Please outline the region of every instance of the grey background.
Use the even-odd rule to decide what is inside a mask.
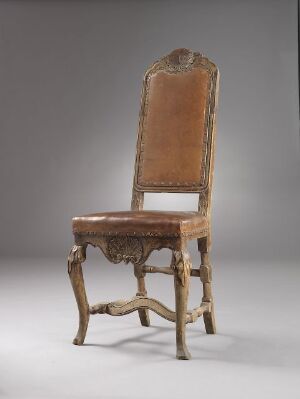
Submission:
[[[1,230],[0,250],[3,256],[64,256],[72,243],[71,216],[97,211],[129,209],[141,86],[144,70],[156,59],[178,47],[186,47],[203,52],[219,65],[221,76],[213,213],[214,254],[221,257],[266,258],[299,256],[299,141],[297,83],[297,1],[227,1],[0,1],[1,36],[0,67],[0,115],[1,131],[0,162],[1,202],[0,210]],[[151,195],[146,198],[146,208],[195,209],[196,199],[188,195],[171,196]]]
[[[300,187],[297,57],[297,0],[125,1],[6,1],[0,0],[0,214],[1,228],[0,251],[0,397],[18,399],[78,399],[85,398],[158,399],[162,398],[253,399],[299,399],[300,343],[299,257]],[[218,64],[221,77],[213,205],[213,289],[216,305],[217,335],[206,335],[202,320],[187,326],[187,343],[194,358],[188,362],[175,361],[175,326],[151,313],[151,328],[141,328],[136,313],[120,318],[101,316],[91,318],[85,345],[81,347],[70,345],[77,326],[77,309],[66,271],[66,256],[72,243],[71,218],[75,215],[98,211],[128,209],[130,202],[141,86],[144,70],[156,59],[179,47],[186,47],[203,52]],[[90,303],[131,297],[136,291],[136,283],[131,266],[110,265],[97,250],[91,249],[83,268]],[[196,210],[197,198],[193,195],[154,195],[146,195],[146,208]],[[171,276],[151,275],[146,277],[148,294],[174,309],[173,282]],[[192,279],[189,308],[197,306],[201,299],[199,279]],[[167,265],[170,258],[169,250],[152,255],[149,264]],[[199,255],[193,242],[191,249],[194,267],[199,266]]]

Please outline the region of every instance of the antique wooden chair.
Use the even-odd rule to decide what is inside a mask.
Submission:
[[[99,213],[73,218],[73,230],[75,242],[68,258],[68,271],[78,306],[79,312],[79,328],[73,343],[77,345],[83,344],[86,334],[90,314],[124,315],[137,310],[142,326],[149,326],[149,309],[167,319],[176,323],[177,359],[189,359],[190,355],[185,342],[185,324],[194,322],[203,315],[206,331],[210,335],[216,332],[211,284],[211,266],[209,260],[210,238],[210,216],[214,145],[215,117],[219,75],[217,67],[202,54],[185,49],[177,49],[153,64],[146,72],[143,84],[131,211]],[[88,244],[100,248],[108,260],[114,263],[133,263],[138,292],[132,299],[113,302],[103,302],[89,307],[85,289],[81,264],[86,259],[86,248]],[[197,212],[143,211],[144,192],[199,193],[199,206]],[[146,273],[161,273],[174,275],[175,291],[175,313],[155,299],[148,298],[144,280]],[[203,285],[203,293],[202,304],[191,311],[187,311],[187,302],[190,276],[199,277]],[[170,267],[157,267],[144,264],[151,252],[163,248],[169,248],[173,252]],[[199,251],[201,255],[201,266],[193,269],[187,249],[187,240],[197,239]]]

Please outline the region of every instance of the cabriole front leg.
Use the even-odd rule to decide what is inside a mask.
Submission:
[[[78,345],[82,345],[84,341],[89,321],[89,307],[86,294],[83,276],[81,263],[85,261],[86,257],[86,246],[74,245],[71,250],[68,259],[68,272],[75,296],[78,307],[79,313],[79,326],[77,334],[73,341],[73,344]]]
[[[180,251],[173,251],[172,265],[171,266],[174,270],[175,301],[176,315],[176,343],[177,351],[176,355],[177,359],[183,360],[187,360],[191,358],[191,356],[187,348],[185,335],[186,323],[187,304],[188,298],[191,263],[189,255],[185,249]]]

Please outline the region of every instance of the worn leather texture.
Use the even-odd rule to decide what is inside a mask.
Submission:
[[[140,133],[140,154],[138,162],[137,178],[136,182],[140,188],[155,187],[195,187],[199,188],[205,184],[204,178],[207,146],[206,129],[206,121],[210,82],[211,78],[207,69],[198,67],[183,72],[171,73],[161,70],[150,76],[146,88],[142,125]]]
[[[202,216],[197,212],[155,211],[121,211],[119,212],[114,212],[96,213],[73,218],[72,222],[73,228],[73,233],[86,233],[109,234],[149,235],[165,235],[184,236],[201,234],[207,230],[208,223],[206,217]]]

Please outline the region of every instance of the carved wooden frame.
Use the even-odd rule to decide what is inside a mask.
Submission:
[[[188,235],[176,234],[166,234],[162,235],[150,233],[146,234],[117,234],[116,232],[103,234],[91,232],[74,234],[75,243],[70,252],[68,259],[68,271],[79,310],[79,329],[72,343],[80,345],[84,342],[90,314],[100,314],[105,313],[116,316],[126,314],[138,310],[142,326],[150,326],[149,309],[167,319],[176,323],[177,359],[189,359],[190,355],[185,342],[185,324],[194,322],[203,315],[207,334],[215,334],[215,326],[213,300],[211,290],[211,267],[208,256],[210,245],[210,226],[202,231],[192,232]],[[143,210],[144,192],[162,192],[199,193],[199,201],[198,212],[210,220],[210,213],[211,193],[214,153],[215,120],[219,75],[217,67],[203,55],[184,49],[179,49],[156,62],[146,71],[142,91],[142,101],[139,122],[139,128],[131,206],[132,210]],[[186,72],[194,68],[204,68],[210,73],[209,99],[207,104],[204,141],[205,143],[200,186],[142,186],[138,184],[138,176],[141,159],[143,134],[143,120],[146,112],[149,81],[154,74],[162,70],[173,74]],[[132,299],[112,302],[102,302],[89,307],[85,289],[81,265],[86,259],[86,249],[88,245],[100,248],[103,253],[110,262],[115,263],[125,262],[134,264],[134,273],[137,279],[138,292]],[[147,273],[157,272],[174,276],[176,310],[174,312],[155,299],[148,298],[144,278]],[[203,285],[203,293],[202,304],[191,311],[187,311],[187,300],[189,288],[189,280],[191,276],[199,277]],[[149,266],[145,264],[151,252],[164,248],[169,248],[172,252],[172,259],[169,267],[163,267]],[[187,243],[188,239],[197,239],[199,251],[201,255],[201,264],[199,269],[193,269],[187,249]]]
[[[81,246],[91,245],[100,248],[107,259],[111,262],[116,264],[121,262],[130,263],[134,265],[144,265],[152,251],[164,248],[168,248],[172,250],[179,250],[182,245],[182,239],[179,237],[155,236],[145,236],[129,235],[125,234],[121,235],[104,235],[98,234],[87,233],[83,234],[75,234],[75,241],[76,245]]]

